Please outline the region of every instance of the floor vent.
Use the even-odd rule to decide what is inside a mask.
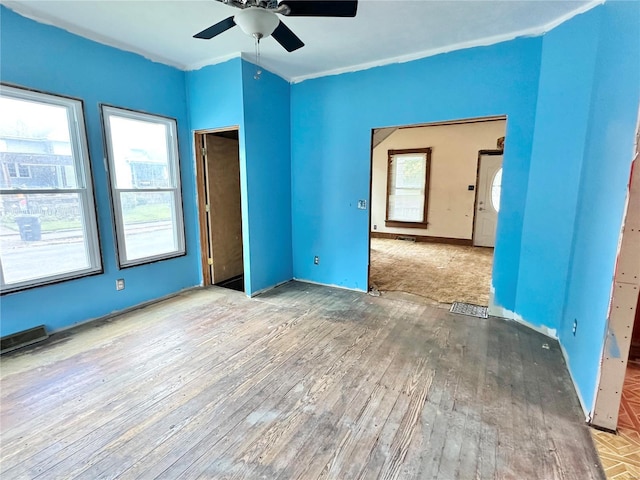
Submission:
[[[470,316],[481,318],[488,318],[488,307],[466,303],[460,302],[454,302],[450,308],[450,312]]]
[[[395,239],[400,240],[414,242],[416,241],[416,237],[412,236],[407,236],[399,235],[395,237],[397,238]]]
[[[25,346],[47,339],[49,335],[46,332],[45,325],[36,327],[9,335],[1,338],[0,341],[0,353],[5,353],[16,349]]]

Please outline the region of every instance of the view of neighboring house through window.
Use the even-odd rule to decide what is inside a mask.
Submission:
[[[52,95],[39,93],[2,85],[0,89],[0,195],[0,288],[5,292],[94,273],[101,270],[101,264],[82,105],[80,101]]]
[[[430,164],[430,157],[431,149],[401,150],[388,150],[387,204],[387,211],[386,226],[422,227],[426,227],[427,217],[428,183]]]
[[[119,261],[121,266],[129,266],[185,254],[184,233],[175,120],[166,118],[107,106],[103,106],[103,113],[115,216]]]

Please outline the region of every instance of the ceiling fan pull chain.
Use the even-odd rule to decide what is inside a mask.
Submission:
[[[254,35],[255,43],[255,48],[256,68],[256,72],[254,76],[254,80],[259,80],[262,72],[260,65],[260,38],[262,38],[258,35]]]

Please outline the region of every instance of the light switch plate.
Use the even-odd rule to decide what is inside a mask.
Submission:
[[[357,208],[363,210],[365,210],[366,209],[367,201],[365,200],[358,200]]]

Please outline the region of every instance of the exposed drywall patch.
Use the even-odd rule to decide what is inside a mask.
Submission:
[[[621,358],[620,350],[617,339],[615,333],[612,329],[609,323],[608,329],[608,333],[607,333],[609,341],[605,342],[607,346],[607,354],[612,358]]]
[[[217,65],[236,58],[243,58],[242,52],[237,52],[231,54],[210,59],[205,61],[199,62],[189,65],[184,68],[185,71],[197,71],[208,66],[212,66]]]
[[[489,316],[492,316],[514,321],[523,325],[546,336],[557,340],[558,338],[557,330],[553,328],[550,328],[544,325],[537,326],[526,320],[518,314],[495,303],[495,292],[493,284],[490,289],[490,294],[488,312]]]

